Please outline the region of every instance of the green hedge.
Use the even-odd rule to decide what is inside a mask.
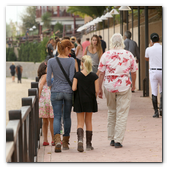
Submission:
[[[19,49],[18,47],[18,52],[19,58],[18,56],[18,61],[22,61],[37,62],[41,62],[46,59],[47,54],[46,51],[46,45],[48,41],[48,38],[44,38],[43,41],[39,42],[34,41],[32,42],[26,41],[26,42],[21,44],[20,47]]]
[[[15,53],[14,52],[14,48],[6,48],[6,61],[17,61],[17,58]]]

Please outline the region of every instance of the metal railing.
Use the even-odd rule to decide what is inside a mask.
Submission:
[[[42,135],[42,119],[39,119],[39,105],[38,84],[38,78],[36,78],[36,82],[31,82],[31,89],[28,89],[28,97],[22,98],[22,106],[20,110],[10,110],[9,113],[9,121],[6,127],[6,162],[36,162],[37,160],[37,151],[40,147],[40,135]]]

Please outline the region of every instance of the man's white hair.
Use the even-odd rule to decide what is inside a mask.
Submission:
[[[111,37],[110,42],[111,42],[110,45],[110,49],[124,49],[125,47],[123,38],[121,34],[120,33],[116,33]]]

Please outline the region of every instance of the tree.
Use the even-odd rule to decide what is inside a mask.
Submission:
[[[54,30],[57,31],[59,30],[61,33],[63,30],[63,25],[57,22],[54,27]]]
[[[51,14],[48,12],[47,12],[43,14],[41,18],[43,23],[44,23],[43,26],[45,28],[50,28],[51,24]]]
[[[7,22],[6,24],[6,37],[11,37],[12,35],[10,26]]]
[[[9,25],[10,27],[10,32],[12,37],[15,37],[17,32],[16,27],[17,23],[12,22],[12,20],[11,20]]]
[[[72,13],[76,15],[78,15],[84,18],[85,16],[86,15],[92,17],[94,20],[94,18],[102,16],[104,13],[105,12],[107,11],[108,7],[109,6],[69,6],[68,10],[66,11]]]
[[[23,32],[27,32],[26,31],[27,28],[31,28],[35,25],[37,28],[36,17],[36,6],[28,6],[26,9],[26,13],[21,15],[22,16],[20,16],[23,23]]]

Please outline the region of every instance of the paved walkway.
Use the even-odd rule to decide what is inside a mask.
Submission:
[[[42,146],[43,140],[43,136],[41,139],[40,149],[38,152],[38,162],[162,162],[162,117],[158,118],[152,118],[153,110],[151,101],[149,97],[142,97],[142,91],[138,91],[132,94],[132,98],[131,105],[128,118],[126,131],[124,140],[123,144],[123,148],[117,148],[110,146],[110,142],[107,138],[107,112],[106,99],[98,99],[99,107],[99,112],[93,114],[93,139],[92,141],[94,149],[93,151],[85,151],[81,153],[77,151],[77,143],[76,126],[77,124],[76,113],[72,112],[72,125],[70,137],[70,149],[66,151],[62,150],[62,153],[54,153],[54,146],[50,145],[46,147]],[[51,137],[49,132],[48,135],[49,141],[51,144]],[[85,145],[85,137],[84,139],[84,147]]]
[[[22,83],[17,83],[17,78],[15,78],[15,82],[12,82],[12,78],[6,78],[6,126],[9,120],[8,115],[8,111],[11,110],[15,110],[20,109],[22,105],[21,104],[21,99],[24,97],[28,97],[28,89],[32,88],[31,87],[31,82],[35,82],[35,80],[26,79],[22,79]]]

